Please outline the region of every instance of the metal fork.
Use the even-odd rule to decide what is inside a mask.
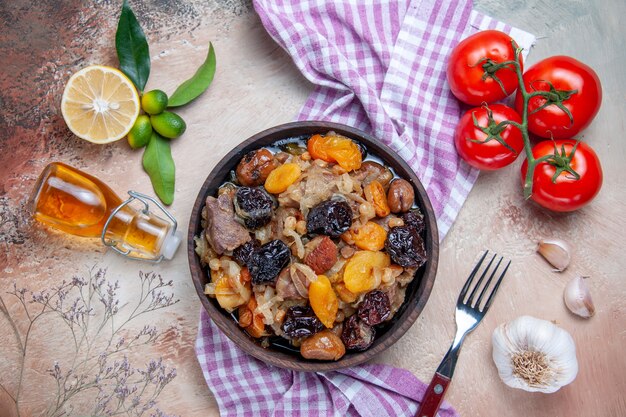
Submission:
[[[473,285],[474,280],[489,252],[485,252],[473,269],[461,291],[457,302],[455,315],[457,331],[451,346],[438,368],[423,398],[416,417],[435,417],[453,375],[462,343],[467,335],[479,324],[491,305],[498,289],[510,265],[510,261],[505,261],[503,257],[499,258],[493,269],[492,266],[498,255],[494,254],[477,282]],[[481,305],[492,281],[503,261],[507,263],[489,294],[486,302],[481,309]],[[486,276],[489,276],[477,298],[476,296]],[[466,297],[471,288],[471,293]]]

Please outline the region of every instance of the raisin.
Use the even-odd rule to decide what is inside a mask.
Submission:
[[[233,250],[233,255],[232,253],[233,258],[238,264],[242,266],[246,266],[253,252],[261,247],[260,241],[254,239],[247,242]]]
[[[299,338],[308,337],[324,329],[325,327],[323,323],[316,316],[311,307],[293,306],[287,310],[284,321],[282,325],[282,329],[285,335],[290,338]]]
[[[370,326],[378,325],[384,321],[389,317],[391,312],[390,301],[388,296],[384,291],[376,290],[366,294],[358,309],[358,317],[365,323]]]
[[[333,237],[338,237],[349,229],[352,223],[352,211],[348,203],[344,201],[329,200],[321,203],[311,209],[307,217],[307,232],[310,233],[324,234]]]
[[[243,219],[246,227],[251,230],[257,229],[265,225],[271,221],[273,210],[276,204],[274,199],[262,188],[240,187],[237,191],[235,195],[234,205],[237,215]]]
[[[385,248],[394,262],[403,267],[421,267],[426,261],[426,253],[423,241],[414,228],[407,226],[398,226],[390,229],[385,244]]]
[[[291,254],[289,247],[283,242],[279,240],[273,240],[262,246],[258,249],[253,251],[248,260],[247,265],[250,271],[252,284],[256,285],[269,283],[274,281],[282,269],[289,263]]]
[[[423,214],[417,208],[416,210],[412,210],[402,215],[402,219],[404,222],[404,224],[416,230],[417,234],[421,234],[425,227]]]
[[[345,321],[341,335],[341,339],[347,349],[352,350],[361,351],[366,349],[372,345],[375,337],[375,329],[362,321],[355,315],[351,315],[347,321]]]

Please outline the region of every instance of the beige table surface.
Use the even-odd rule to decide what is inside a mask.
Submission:
[[[626,296],[624,243],[626,128],[625,26],[626,2],[621,0],[593,1],[545,0],[517,1],[479,0],[476,8],[536,34],[539,39],[529,58],[529,64],[553,54],[569,54],[595,67],[603,83],[604,97],[601,112],[584,135],[602,160],[605,176],[603,191],[589,207],[568,215],[555,215],[522,200],[518,172],[520,161],[502,172],[481,174],[457,220],[442,245],[437,279],[430,299],[420,318],[401,340],[374,361],[407,368],[426,381],[432,376],[454,333],[453,311],[457,294],[477,253],[488,247],[509,256],[514,264],[489,315],[465,343],[447,398],[463,416],[578,416],[621,417],[626,415]],[[117,64],[113,41],[119,2],[37,1],[0,2],[0,226],[0,291],[8,290],[14,281],[37,290],[84,273],[93,266],[108,267],[108,276],[120,280],[125,301],[137,296],[138,270],[153,270],[174,281],[174,290],[181,303],[156,313],[145,320],[169,331],[154,350],[132,352],[131,359],[141,362],[148,357],[163,356],[179,373],[159,399],[164,411],[184,416],[218,416],[217,405],[204,381],[193,351],[200,305],[191,283],[184,246],[173,261],[154,266],[128,261],[91,242],[49,231],[28,221],[24,213],[27,196],[39,171],[52,160],[65,161],[100,177],[121,194],[130,189],[153,193],[149,181],[141,167],[141,153],[131,151],[124,141],[106,146],[91,145],[72,136],[64,125],[59,107],[63,86],[71,73],[88,64]],[[188,123],[187,133],[172,146],[177,167],[176,198],[171,208],[184,231],[198,189],[213,165],[230,149],[257,131],[292,120],[312,87],[298,72],[286,54],[269,38],[249,4],[240,0],[151,1],[131,1],[150,40],[153,67],[147,89],[159,88],[171,93],[177,84],[191,74],[204,57],[209,40],[216,46],[218,69],[212,88],[193,104],[179,111]],[[581,371],[571,385],[552,395],[532,394],[508,388],[500,382],[491,358],[491,333],[498,324],[524,314],[555,321],[574,336]],[[35,331],[27,358],[23,415],[35,414],[50,397],[51,378],[44,372],[55,360],[67,359],[72,347],[52,327],[42,326]],[[577,274],[587,275],[598,312],[587,322],[570,315],[561,301],[564,284]],[[539,239],[558,235],[570,242],[574,249],[572,264],[565,273],[554,274],[534,250]],[[0,382],[13,388],[18,359],[7,323],[0,318]],[[0,393],[0,416],[14,416],[7,396]]]

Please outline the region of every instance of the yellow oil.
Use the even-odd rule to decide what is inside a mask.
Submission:
[[[122,201],[107,185],[98,179],[66,164],[55,162],[47,166],[39,177],[33,193],[31,205],[35,219],[44,224],[74,235],[95,238],[100,237],[107,220]],[[151,213],[146,214],[128,205],[116,213],[109,224],[106,235],[107,240],[115,241],[120,249],[138,252],[148,257],[158,257],[164,240],[171,227],[170,223]]]

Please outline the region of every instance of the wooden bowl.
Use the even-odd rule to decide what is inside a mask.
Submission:
[[[247,353],[265,362],[279,367],[302,371],[329,371],[357,365],[367,361],[394,344],[413,324],[425,306],[434,283],[438,261],[438,232],[433,208],[423,186],[411,168],[392,150],[373,137],[361,131],[345,125],[319,121],[306,121],[285,124],[274,127],[254,135],[231,151],[219,162],[208,176],[199,192],[191,214],[188,233],[188,258],[193,282],[201,302],[210,317],[223,333]],[[201,213],[208,195],[215,195],[218,189],[238,163],[244,154],[252,150],[270,145],[281,139],[327,132],[331,130],[355,140],[359,141],[367,147],[368,152],[379,157],[401,177],[411,182],[415,189],[417,202],[425,217],[425,246],[429,257],[427,262],[416,272],[416,277],[407,288],[405,302],[389,325],[377,333],[376,339],[370,348],[362,352],[348,352],[341,360],[330,362],[323,362],[304,359],[298,354],[274,347],[264,348],[242,330],[228,312],[222,309],[215,300],[204,294],[204,287],[209,281],[208,267],[202,267],[199,256],[195,253],[194,237],[202,235]]]

